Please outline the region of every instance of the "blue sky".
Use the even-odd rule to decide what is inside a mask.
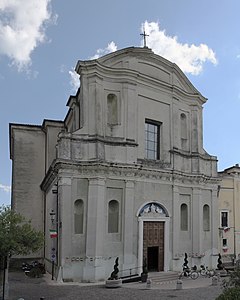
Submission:
[[[204,131],[204,147],[207,152],[218,157],[218,169],[222,170],[240,162],[239,116],[240,106],[240,20],[239,16],[240,4],[239,0],[203,0],[199,1],[189,0],[161,0],[135,1],[123,0],[119,1],[109,0],[94,1],[64,0],[0,0],[0,99],[1,103],[0,118],[1,123],[0,130],[1,146],[0,167],[0,203],[10,204],[11,170],[11,161],[9,155],[9,123],[42,124],[43,119],[63,120],[67,111],[66,103],[70,94],[74,94],[76,90],[76,77],[73,71],[78,60],[90,59],[106,53],[127,47],[142,45],[141,31],[144,25],[148,35],[147,44],[156,53],[178,64],[193,84],[208,100],[203,109]]]

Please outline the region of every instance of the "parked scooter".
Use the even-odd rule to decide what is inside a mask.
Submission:
[[[22,263],[22,269],[25,273],[27,276],[32,277],[41,277],[44,273],[45,275],[45,265],[37,261],[33,261],[32,263]]]

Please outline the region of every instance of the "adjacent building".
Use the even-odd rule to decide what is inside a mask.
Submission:
[[[181,270],[184,258],[184,252],[188,254],[189,265],[199,265],[203,263],[213,268],[217,264],[219,223],[218,216],[218,188],[217,159],[206,152],[203,148],[202,111],[206,100],[175,64],[155,54],[147,47],[141,48],[129,47],[104,56],[96,60],[78,61],[76,71],[80,76],[80,87],[76,95],[70,97],[67,103],[69,110],[64,121],[44,120],[42,125],[37,126],[18,124],[10,124],[10,140],[11,158],[13,162],[12,175],[12,202],[14,209],[32,217],[37,227],[45,230],[45,246],[42,253],[48,269],[54,264],[56,277],[64,280],[85,281],[97,281],[106,279],[112,271],[115,259],[119,257],[120,274],[140,273],[145,257],[149,271],[158,271]]]
[[[230,167],[219,173],[219,177],[221,178],[221,183],[219,187],[219,250],[224,260],[229,261],[232,259],[239,258],[240,254],[240,194],[240,168],[238,164],[234,166]]]

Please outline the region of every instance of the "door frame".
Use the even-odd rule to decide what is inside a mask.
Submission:
[[[169,222],[170,218],[165,216],[156,216],[158,217],[150,216],[144,216],[144,215],[138,217],[138,232],[139,230],[138,239],[138,271],[140,275],[142,271],[143,255],[143,228],[144,222],[150,221],[153,222],[164,222],[164,272],[169,271],[169,244],[170,240],[169,231]]]

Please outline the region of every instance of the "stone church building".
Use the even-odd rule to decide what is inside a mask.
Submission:
[[[129,47],[104,56],[95,60],[77,62],[76,71],[80,76],[80,87],[76,95],[70,97],[67,103],[69,109],[64,121],[44,120],[41,125],[10,124],[10,154],[12,161],[12,205],[15,210],[32,219],[33,225],[45,232],[45,247],[36,255],[43,258],[49,271],[54,262],[54,274],[58,279],[91,282],[105,280],[112,272],[115,259],[119,256],[119,266],[120,274],[141,273],[144,257],[150,271],[182,270],[185,252],[188,256],[189,266],[205,264],[211,267],[216,266],[218,250],[218,197],[217,158],[208,154],[203,148],[202,108],[206,100],[190,82],[177,65],[155,54],[148,48]],[[50,230],[55,231],[58,237],[50,238]]]

